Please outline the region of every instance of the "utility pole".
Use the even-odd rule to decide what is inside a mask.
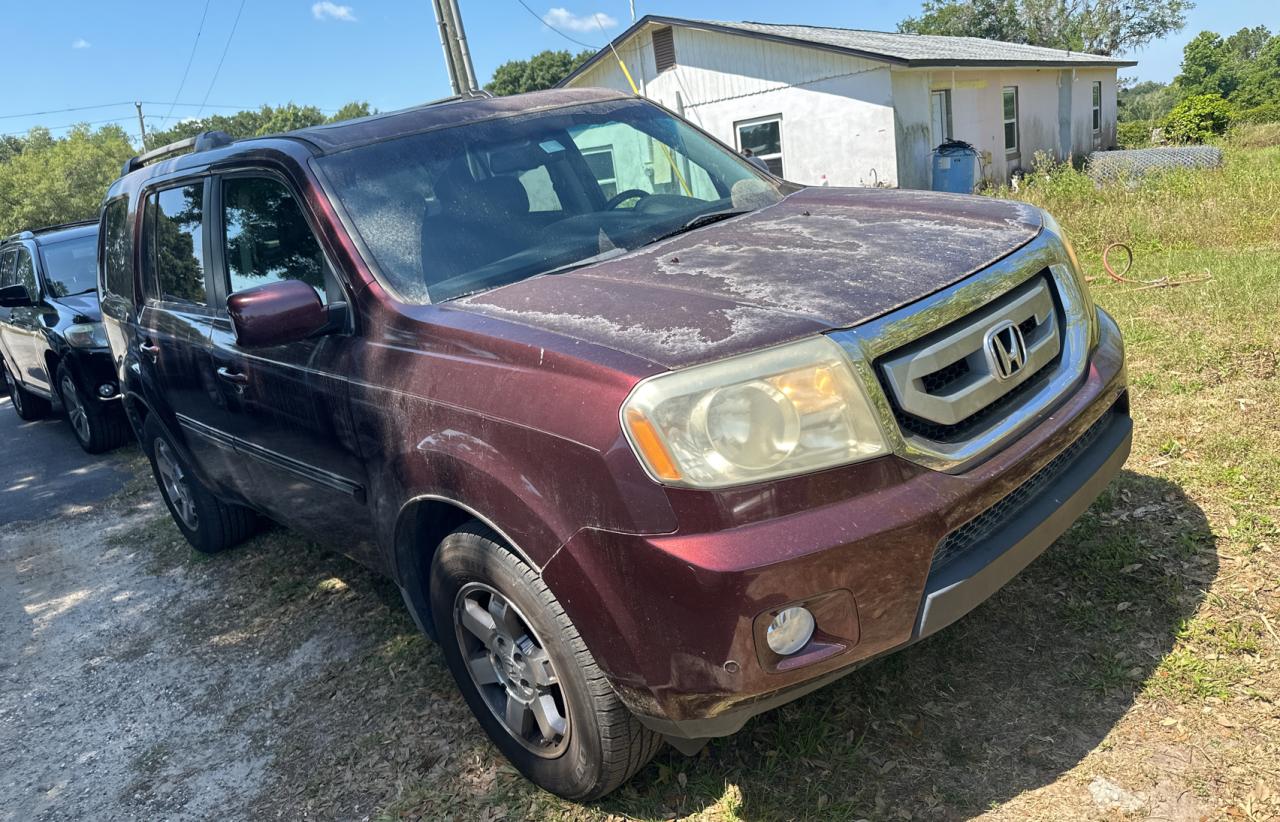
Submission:
[[[630,8],[631,18],[634,23],[636,19],[636,15],[635,2],[634,0],[630,0]]]
[[[142,149],[144,152],[146,149],[146,134],[142,106],[141,102],[135,101],[135,107],[137,112],[138,122],[140,133]]]
[[[467,44],[457,0],[433,0],[433,5],[440,32],[441,43],[453,93],[457,95],[478,91],[479,87]]]

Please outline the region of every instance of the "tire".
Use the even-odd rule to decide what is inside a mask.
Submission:
[[[17,384],[6,366],[4,370],[4,377],[13,408],[19,417],[25,421],[35,421],[45,417],[51,412],[51,404],[49,400],[31,393]]]
[[[155,479],[174,522],[194,549],[202,554],[214,554],[232,547],[248,538],[256,531],[260,521],[256,513],[245,507],[226,503],[219,499],[193,475],[187,462],[164,429],[153,416],[149,416],[143,426],[143,447],[151,463]]]
[[[598,798],[618,788],[649,762],[662,744],[662,738],[642,725],[620,701],[568,617],[540,576],[504,545],[497,533],[477,522],[467,523],[444,539],[433,557],[430,579],[430,605],[446,663],[481,727],[512,764],[536,785],[575,802]],[[540,711],[520,708],[534,703],[556,709]],[[514,702],[516,720],[508,722],[509,710]],[[521,736],[512,727],[527,728]],[[489,641],[479,639],[487,631]]]
[[[55,382],[70,425],[82,449],[91,454],[97,454],[112,450],[124,444],[129,436],[128,423],[122,408],[105,406],[97,400],[85,395],[68,366],[64,363],[58,366]]]

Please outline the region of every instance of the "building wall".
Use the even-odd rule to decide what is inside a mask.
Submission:
[[[814,49],[798,48],[740,37],[676,27],[674,34],[677,66],[659,75],[655,69],[649,31],[642,31],[619,51],[643,95],[681,114],[733,148],[737,148],[735,123],[775,115],[781,115],[784,177],[804,184],[821,184],[824,174],[830,186],[899,184],[890,70],[887,65]],[[630,93],[629,86],[615,60],[605,59],[574,80],[573,86],[603,86]]]
[[[932,132],[929,75],[924,72],[892,71],[892,85],[895,122],[898,182],[902,188],[929,189],[931,180],[932,150],[941,142]]]
[[[952,136],[972,144],[979,152],[979,178],[1003,184],[1014,170],[1031,170],[1038,152],[1060,160],[1115,146],[1116,70],[1039,68],[930,70],[892,68],[887,64],[811,48],[786,45],[746,37],[674,27],[676,66],[660,74],[655,69],[650,30],[642,30],[619,50],[643,95],[680,113],[733,148],[737,146],[735,123],[780,114],[785,178],[802,183],[858,186],[880,184],[922,189],[930,187],[932,150],[939,143],[931,129],[930,90],[951,89]],[[603,86],[630,93],[631,89],[615,60],[607,57],[573,80],[572,86]],[[1013,155],[1005,152],[1001,89],[1016,85],[1019,99],[1019,151]],[[1091,83],[1102,81],[1102,128],[1096,139],[1092,129]]]
[[[951,89],[953,137],[972,144],[980,153],[980,177],[1001,184],[1016,170],[1031,171],[1039,154],[1061,161],[1085,155],[1096,148],[1109,148],[1115,144],[1116,98],[1116,69],[1087,69],[1073,70],[1021,68],[1017,69],[960,69],[928,72],[930,90]],[[1019,146],[1016,154],[1004,151],[1003,88],[1012,86],[1018,88],[1018,116]],[[1096,138],[1092,130],[1092,82],[1102,81],[1102,128]],[[905,104],[895,95],[895,103],[902,112]]]

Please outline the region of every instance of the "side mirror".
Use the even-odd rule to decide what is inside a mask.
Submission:
[[[310,286],[298,280],[287,280],[250,288],[228,296],[228,309],[239,345],[246,347],[267,347],[285,344],[303,339],[325,329],[329,324],[329,316],[316,291]]]
[[[25,307],[33,305],[28,292],[25,286],[21,284],[14,284],[0,288],[0,307],[12,308]]]

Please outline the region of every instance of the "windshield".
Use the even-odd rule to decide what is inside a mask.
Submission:
[[[458,126],[354,148],[316,160],[387,282],[406,300],[418,303],[439,302],[615,255],[724,216],[770,205],[782,196],[777,183],[700,132],[647,102],[618,100]]]
[[[97,240],[96,233],[75,238],[54,242],[41,243],[40,249],[44,264],[44,278],[49,295],[54,298],[90,292],[96,290],[97,274],[96,268]]]

